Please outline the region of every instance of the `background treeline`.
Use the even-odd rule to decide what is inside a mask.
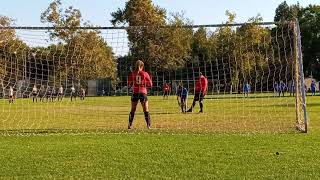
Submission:
[[[102,36],[100,31],[94,30],[76,29],[80,26],[93,26],[82,20],[80,10],[71,7],[63,9],[60,0],[54,0],[41,15],[41,21],[50,24],[55,27],[68,27],[68,29],[56,29],[49,31],[52,44],[47,47],[30,47],[15,35],[15,30],[5,29],[0,29],[0,76],[2,87],[6,81],[11,83],[23,79],[38,79],[42,81],[50,81],[56,86],[70,82],[75,85],[83,83],[90,79],[105,78],[113,78],[114,85],[126,82],[126,75],[132,70],[134,62],[138,59],[143,59],[146,64],[146,69],[151,72],[153,77],[161,77],[161,82],[171,79],[180,80],[196,78],[199,71],[203,72],[213,84],[226,89],[231,87],[235,90],[240,89],[243,82],[248,81],[253,85],[253,91],[265,90],[271,88],[273,81],[291,81],[293,76],[294,44],[293,24],[283,22],[294,21],[297,17],[300,23],[304,58],[304,69],[306,76],[312,75],[316,78],[320,78],[319,64],[320,48],[320,5],[311,5],[302,8],[299,4],[288,6],[285,1],[277,7],[274,21],[285,23],[274,26],[263,26],[255,24],[263,21],[262,17],[258,15],[249,19],[248,23],[238,27],[226,26],[214,28],[192,28],[192,22],[179,13],[171,14],[164,9],[153,4],[151,0],[129,0],[123,9],[119,9],[113,12],[111,21],[114,26],[127,26],[126,30],[129,43],[129,53],[120,57],[116,57],[112,48]],[[8,17],[0,16],[0,26],[12,26],[12,20]],[[235,22],[236,14],[226,11],[228,19],[224,24],[229,25]]]

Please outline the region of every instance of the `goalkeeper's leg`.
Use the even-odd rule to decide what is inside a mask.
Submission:
[[[146,124],[148,129],[151,129],[151,119],[148,106],[148,100],[146,96],[144,96],[143,100],[141,102],[143,108]]]
[[[132,100],[131,105],[131,110],[129,114],[128,127],[128,129],[132,129],[133,122],[135,114],[136,108],[138,102],[133,102]]]

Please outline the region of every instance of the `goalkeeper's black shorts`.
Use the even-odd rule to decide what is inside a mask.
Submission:
[[[140,102],[144,102],[148,101],[147,95],[143,93],[134,93],[131,98],[131,101],[134,102],[138,102],[140,99]]]

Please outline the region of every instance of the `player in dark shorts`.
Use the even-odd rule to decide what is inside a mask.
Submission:
[[[47,86],[47,89],[45,94],[46,98],[46,100],[47,102],[51,100],[52,92],[52,88],[51,90],[50,86]]]
[[[73,97],[76,101],[76,96],[77,96],[75,87],[73,85],[71,88],[71,92],[70,97],[72,102],[73,101]]]
[[[181,109],[182,113],[186,113],[187,106],[187,102],[188,90],[184,87],[183,86],[182,82],[181,84],[179,84],[177,92],[178,103]]]
[[[9,89],[9,103],[13,103],[14,101],[14,90],[12,86],[10,86]]]
[[[64,90],[62,86],[59,87],[61,88],[59,88],[57,98],[59,102],[61,100],[62,101]]]
[[[168,83],[164,83],[163,88],[163,99],[168,99],[169,93],[170,91],[170,87]]]
[[[151,127],[151,122],[148,105],[147,90],[147,88],[151,88],[152,86],[152,82],[150,77],[148,73],[144,71],[143,72],[144,64],[141,60],[138,60],[135,65],[135,71],[131,73],[130,74],[128,78],[128,87],[132,88],[133,92],[131,99],[131,111],[129,115],[129,118],[128,129],[132,129],[133,122],[137,104],[138,104],[139,100],[143,108],[145,119],[147,126],[148,129],[152,128]]]
[[[37,85],[34,85],[32,91],[33,104],[35,102],[37,102],[38,90],[36,86]]]
[[[57,97],[57,92],[55,87],[52,88],[51,100],[53,103],[54,101]]]
[[[41,85],[39,94],[40,98],[40,102],[43,102],[44,96],[45,98],[46,91],[43,85]]]
[[[192,112],[193,109],[197,101],[199,101],[200,109],[199,113],[203,113],[203,100],[207,92],[208,86],[208,82],[207,78],[200,73],[199,80],[196,82],[195,93],[192,105],[188,111],[186,112]]]
[[[84,88],[81,88],[79,94],[80,92],[80,100],[84,100],[85,98],[86,92]]]
[[[177,98],[178,106],[181,107],[181,97],[182,87],[182,83],[179,83],[178,88],[177,86],[176,94]]]

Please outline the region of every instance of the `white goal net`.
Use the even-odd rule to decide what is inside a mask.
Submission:
[[[134,70],[136,60],[141,59],[145,64],[145,71],[150,74],[153,84],[148,90],[148,98],[151,121],[151,131],[188,132],[202,133],[211,132],[235,133],[295,132],[296,128],[300,131],[307,132],[307,121],[299,27],[295,21],[281,24],[266,23],[225,24],[217,25],[152,27],[128,27],[124,28],[104,27],[62,28],[38,27],[0,27],[0,129],[2,134],[54,132],[64,133],[105,132],[127,132],[132,92],[127,83],[129,74]],[[207,92],[200,99],[203,105],[202,113],[198,113],[200,109],[198,100],[191,112],[183,112],[192,106],[200,73],[208,80]],[[131,131],[147,131],[142,108],[139,103]],[[181,102],[177,94],[180,85],[188,91],[184,110],[180,106]],[[52,37],[52,33],[70,33],[68,38]]]

